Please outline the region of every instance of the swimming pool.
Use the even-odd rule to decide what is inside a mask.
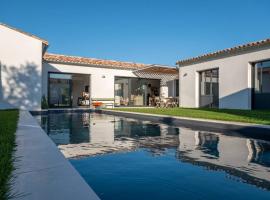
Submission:
[[[72,114],[50,114],[36,117],[49,136],[86,181],[94,190],[100,198],[105,200],[140,199],[192,199],[270,199],[270,141],[248,138],[235,134],[219,133],[196,130],[180,127],[174,127],[135,119],[95,113],[74,113]]]

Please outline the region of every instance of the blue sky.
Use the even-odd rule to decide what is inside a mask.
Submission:
[[[261,39],[270,38],[270,28],[269,24],[270,16],[270,0],[264,0],[193,0],[75,0],[42,0],[1,0],[0,21],[34,34],[48,40],[50,44],[48,51],[54,53],[109,59],[147,63],[174,65],[176,61],[206,53]]]

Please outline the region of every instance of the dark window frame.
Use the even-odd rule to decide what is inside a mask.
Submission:
[[[61,74],[72,75],[72,73],[68,73],[54,72],[48,72],[48,81],[47,88],[48,98],[48,102],[49,108],[71,108],[72,106],[72,77],[70,80],[69,86],[70,86],[69,90],[70,100],[68,105],[66,106],[55,106],[55,105],[50,103],[51,98],[50,91],[50,74]]]

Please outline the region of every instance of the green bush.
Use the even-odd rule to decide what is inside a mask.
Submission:
[[[45,96],[45,95],[42,96],[41,107],[43,109],[48,109],[49,105],[48,107],[48,102],[46,97]]]

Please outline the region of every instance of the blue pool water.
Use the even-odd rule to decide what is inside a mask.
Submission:
[[[247,138],[234,134],[209,132],[179,127],[174,127],[128,118],[99,114],[81,113],[83,114],[50,114],[46,116],[36,116],[43,128],[86,181],[94,190],[101,199],[108,200],[140,199],[144,200],[153,199],[157,200],[172,199],[239,199],[251,200],[256,199],[270,199],[270,141]]]

